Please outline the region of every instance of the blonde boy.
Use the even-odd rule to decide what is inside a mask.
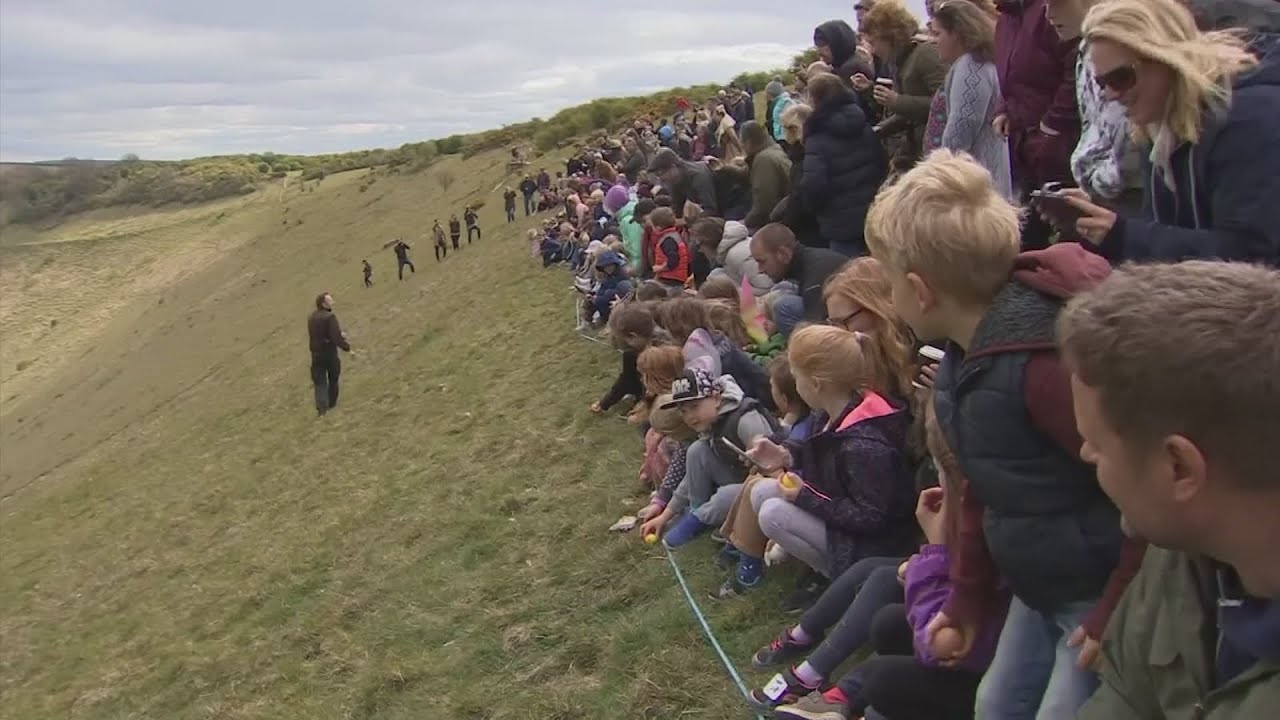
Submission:
[[[1096,677],[1090,670],[1103,627],[1141,558],[1141,544],[1125,547],[1117,510],[1100,489],[1093,468],[1078,458],[1082,442],[1074,422],[1069,379],[1055,351],[1054,322],[1067,299],[1096,285],[1110,273],[1108,263],[1071,242],[1020,255],[1020,213],[995,188],[988,172],[969,157],[940,149],[882,192],[868,214],[866,236],[870,249],[890,273],[895,307],[921,338],[948,340],[947,352],[936,377],[932,400],[939,424],[966,477],[959,541],[951,565],[954,595],[930,625],[930,637],[946,626],[960,631],[965,643],[959,653],[939,656],[954,663],[969,652],[979,619],[999,598],[997,577],[1014,593],[996,655],[978,691],[976,717],[1009,720],[1069,717],[1097,687]]]

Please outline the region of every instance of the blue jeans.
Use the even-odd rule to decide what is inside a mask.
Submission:
[[[974,717],[1007,720],[1069,720],[1098,687],[1098,677],[1092,672],[1076,668],[1078,649],[1066,646],[1067,638],[1081,623],[1094,604],[1090,601],[1073,603],[1052,614],[1046,614],[1030,609],[1016,597],[1012,600],[997,646],[995,656],[978,689]]]

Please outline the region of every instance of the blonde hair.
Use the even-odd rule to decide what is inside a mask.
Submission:
[[[707,308],[711,329],[723,333],[736,347],[745,348],[752,344],[747,328],[736,303],[723,299],[707,301]]]
[[[1065,363],[1080,382],[1097,391],[1102,415],[1128,448],[1141,452],[1157,445],[1174,433],[1190,439],[1213,464],[1226,469],[1240,487],[1280,488],[1280,444],[1280,382],[1275,373],[1280,346],[1280,271],[1256,265],[1210,261],[1191,261],[1173,264],[1128,264],[1116,270],[1097,289],[1073,299],[1058,317],[1057,338]]]
[[[1094,5],[1084,20],[1082,31],[1086,44],[1101,40],[1113,42],[1130,50],[1142,58],[1166,66],[1174,76],[1162,123],[1177,139],[1193,143],[1198,141],[1202,128],[1205,105],[1216,112],[1229,106],[1231,94],[1230,79],[1258,63],[1237,33],[1232,31],[1199,32],[1189,8],[1177,0],[1110,0]],[[1136,141],[1141,143],[1149,141],[1148,129],[1136,123],[1130,123],[1130,131]]]
[[[887,394],[887,374],[881,365],[874,347],[876,340],[869,335],[824,325],[809,325],[795,331],[789,341],[787,355],[792,371],[809,379],[819,391],[855,393],[868,389]]]
[[[868,11],[859,24],[859,29],[865,36],[881,38],[898,50],[904,48],[919,31],[919,21],[901,2],[878,2]]]
[[[824,290],[824,298],[829,304],[831,297],[840,297],[859,306],[872,315],[876,326],[872,333],[877,341],[876,346],[881,362],[889,371],[892,380],[891,393],[902,400],[910,397],[916,369],[913,357],[915,338],[910,328],[892,306],[892,288],[889,277],[880,261],[870,257],[861,257],[850,262],[828,280]]]
[[[990,173],[968,155],[940,148],[902,176],[898,182],[881,190],[867,216],[865,237],[872,254],[894,273],[917,273],[935,289],[965,304],[988,304],[1006,283],[1020,248],[1020,211],[995,190]]]
[[[790,143],[799,143],[804,141],[804,126],[812,114],[814,109],[809,105],[804,103],[795,103],[785,109],[780,116],[785,139]]]

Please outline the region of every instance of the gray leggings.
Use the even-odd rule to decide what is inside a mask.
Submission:
[[[879,610],[891,604],[903,602],[903,589],[897,578],[897,568],[905,558],[876,557],[860,560],[835,579],[813,606],[802,615],[799,624],[810,637],[819,637],[828,632],[822,642],[810,653],[807,660],[814,669],[826,676],[866,644],[871,638],[873,620]]]
[[[783,498],[779,481],[765,478],[753,486],[750,499],[762,532],[789,553],[826,577],[830,572],[830,556],[828,551],[827,530],[823,521]]]

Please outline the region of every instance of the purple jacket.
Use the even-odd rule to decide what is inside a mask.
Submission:
[[[1079,49],[1078,41],[1062,41],[1045,16],[1045,0],[1004,0],[998,3],[999,14],[995,38],[997,71],[1002,98],[996,109],[996,115],[1008,114],[1011,164],[1015,186],[1035,186],[1052,181],[1071,181],[1070,157],[1079,139],[1080,123],[1075,90],[1074,70]],[[1039,129],[1042,124],[1059,135],[1046,135]]]
[[[951,592],[947,546],[929,544],[921,547],[918,553],[909,559],[905,575],[904,593],[907,618],[913,632],[915,656],[920,663],[927,666],[938,666],[938,661],[929,651],[926,640],[928,623],[943,607]],[[959,668],[979,673],[985,672],[993,657],[1007,608],[1007,601],[996,604],[989,617],[983,618],[978,635],[970,652],[959,664]]]

